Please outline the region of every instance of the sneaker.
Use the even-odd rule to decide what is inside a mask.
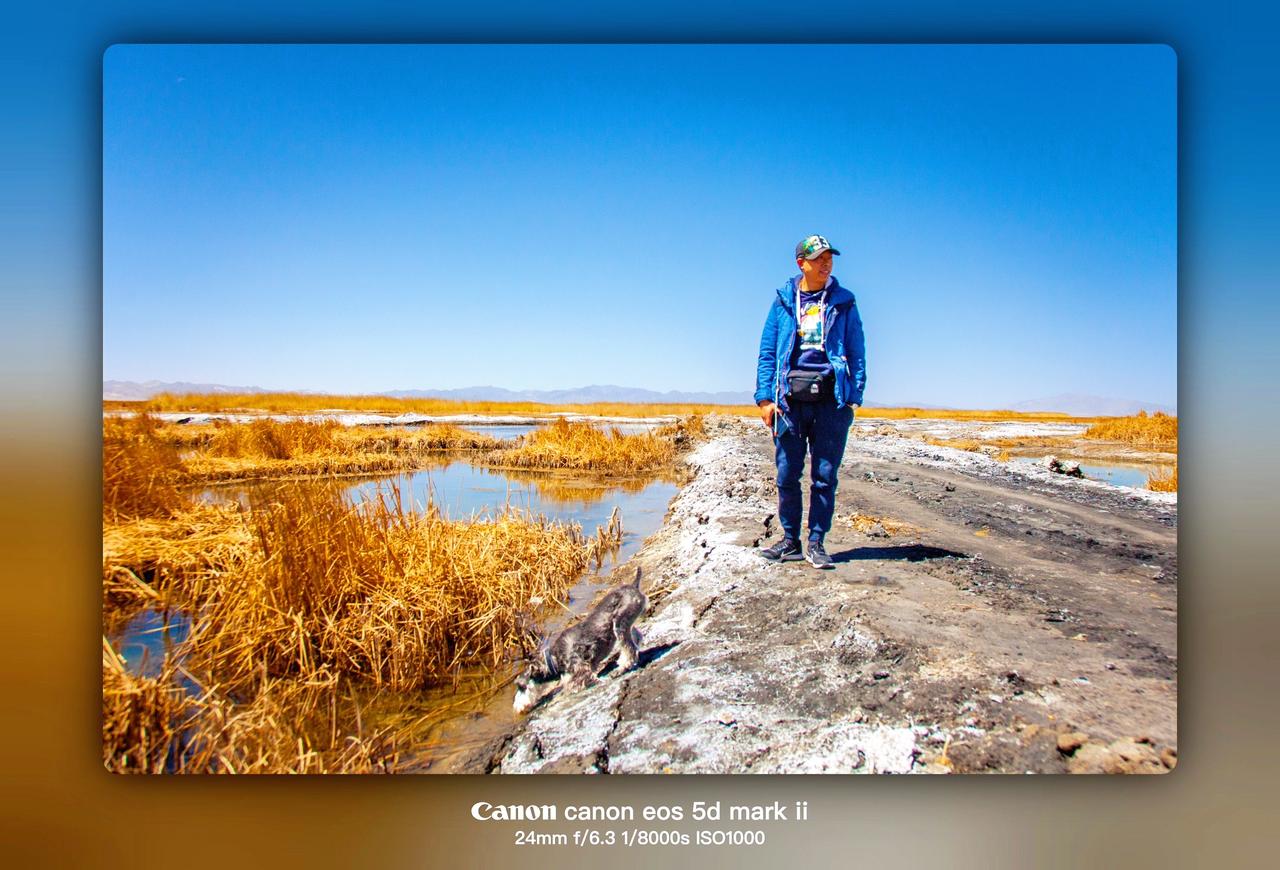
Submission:
[[[804,558],[800,544],[794,539],[785,539],[768,548],[760,551],[760,555],[764,558],[771,561],[797,561]]]
[[[816,568],[821,569],[833,569],[834,565],[832,560],[825,551],[822,541],[810,541],[806,556],[807,561]]]

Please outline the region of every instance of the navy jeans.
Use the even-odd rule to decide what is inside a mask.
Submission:
[[[842,459],[853,417],[853,407],[836,408],[833,399],[822,402],[802,403],[792,401],[787,417],[790,426],[787,431],[775,437],[775,451],[779,497],[779,519],[786,538],[800,541],[802,514],[802,493],[800,481],[807,449],[810,456],[811,474],[809,517],[809,541],[822,541],[832,524],[838,469]]]

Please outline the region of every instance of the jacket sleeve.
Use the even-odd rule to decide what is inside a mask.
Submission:
[[[850,306],[846,322],[845,346],[852,385],[852,395],[848,398],[851,404],[862,405],[866,379],[865,336],[856,302]]]
[[[769,310],[762,333],[758,358],[756,388],[754,398],[756,405],[765,400],[775,401],[775,383],[777,371],[777,340],[779,303],[775,300]]]

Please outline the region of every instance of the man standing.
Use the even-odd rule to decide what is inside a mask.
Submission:
[[[785,539],[760,552],[771,561],[791,561],[806,558],[815,568],[830,569],[833,565],[822,544],[832,523],[837,477],[855,408],[861,406],[865,384],[865,354],[863,329],[854,296],[831,275],[833,256],[839,254],[822,235],[810,235],[798,243],[794,252],[801,272],[777,290],[764,327],[759,352],[755,399],[764,421],[774,434],[780,521]],[[801,550],[802,495],[800,481],[806,453],[810,455],[811,473],[807,552]]]

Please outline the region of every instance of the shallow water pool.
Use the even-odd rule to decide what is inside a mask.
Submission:
[[[1134,465],[1105,465],[1080,463],[1080,467],[1086,478],[1114,485],[1138,488],[1146,488],[1148,480],[1154,469],[1148,466]],[[1014,461],[1028,464],[1043,465],[1043,458],[1035,457],[1015,457]]]

